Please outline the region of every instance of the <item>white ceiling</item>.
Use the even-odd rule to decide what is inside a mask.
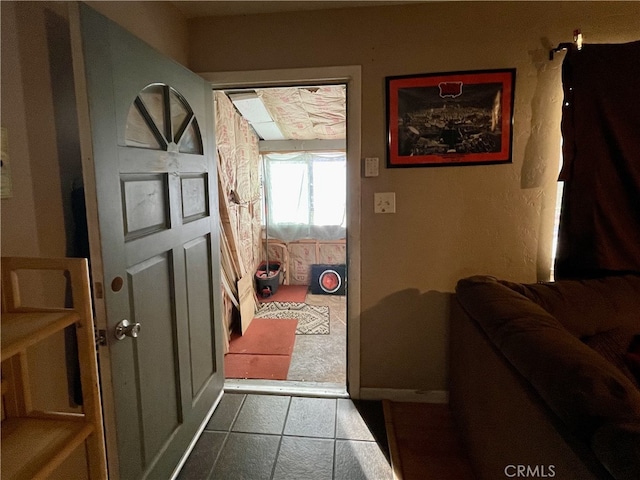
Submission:
[[[381,0],[357,1],[343,0],[323,1],[307,0],[297,1],[293,0],[277,1],[247,1],[243,0],[231,1],[224,1],[211,0],[207,1],[172,1],[171,3],[175,6],[188,18],[215,16],[246,15],[251,14],[260,14],[293,11],[315,10],[390,5],[416,3],[424,3],[424,0]]]

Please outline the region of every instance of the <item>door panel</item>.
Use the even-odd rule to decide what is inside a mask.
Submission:
[[[110,478],[169,478],[221,394],[223,384],[221,334],[217,174],[215,166],[211,88],[201,78],[160,54],[83,3],[75,10],[79,38],[75,42],[74,59],[82,68],[76,68],[76,83],[86,88],[86,107],[90,125],[84,125],[83,164],[87,205],[97,204],[97,214],[88,214],[94,282],[105,286],[103,308],[97,309],[98,325],[106,325],[108,342],[101,368],[109,384],[103,386],[105,410],[114,414],[107,422],[107,435],[117,439],[109,451]],[[112,332],[122,319],[141,324],[139,335],[117,340]]]
[[[176,322],[174,308],[171,301],[175,294],[171,253],[165,252],[127,270],[133,300],[131,320],[142,324],[142,329],[136,341],[132,361],[137,381],[139,382],[139,399],[142,417],[142,435],[144,459],[152,459],[160,451],[164,440],[182,423],[178,387],[178,361],[174,326]]]
[[[125,242],[136,238],[157,232],[169,228],[168,182],[165,174],[138,175],[128,174],[121,176],[121,187],[123,195],[123,208]]]
[[[190,354],[192,398],[195,398],[215,370],[215,359],[213,355],[212,333],[211,312],[211,287],[209,262],[203,263],[202,259],[207,258],[209,250],[209,236],[195,239],[184,246],[186,267],[187,296],[189,315],[189,326]]]
[[[183,222],[186,223],[208,215],[207,207],[209,202],[207,185],[208,181],[206,174],[198,174],[196,175],[183,175],[181,179],[182,205],[182,210]]]

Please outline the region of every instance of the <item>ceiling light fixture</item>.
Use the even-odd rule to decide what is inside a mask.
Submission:
[[[255,92],[244,92],[228,94],[230,99],[240,113],[251,125],[262,140],[284,140],[285,138],[277,125],[272,118],[262,101]]]

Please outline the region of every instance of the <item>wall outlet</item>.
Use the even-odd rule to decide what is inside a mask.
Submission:
[[[395,192],[386,192],[384,193],[374,193],[374,213],[396,213]]]

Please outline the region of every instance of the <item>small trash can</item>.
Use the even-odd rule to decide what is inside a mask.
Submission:
[[[276,293],[280,284],[281,272],[281,262],[269,262],[263,262],[259,265],[255,275],[256,281],[256,286],[257,294],[263,298],[267,298]]]

